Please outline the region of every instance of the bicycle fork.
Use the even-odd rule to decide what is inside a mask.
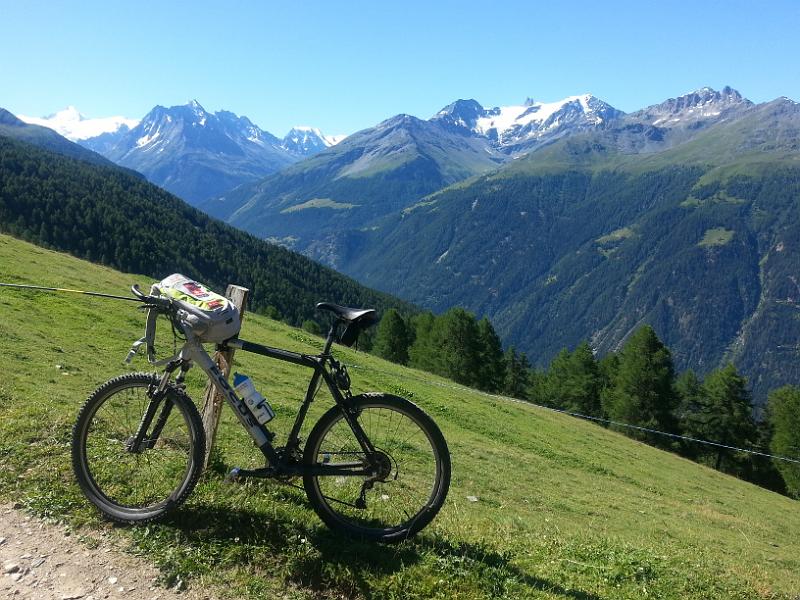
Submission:
[[[150,396],[150,401],[134,436],[126,442],[126,450],[131,453],[140,454],[149,449],[153,448],[157,442],[165,426],[174,405],[168,396],[167,389],[172,373],[180,366],[181,372],[178,378],[180,384],[188,368],[184,361],[177,359],[168,364],[157,387]],[[147,435],[148,430],[159,408],[161,404],[161,410],[151,433]]]

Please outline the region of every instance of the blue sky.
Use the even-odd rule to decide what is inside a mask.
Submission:
[[[328,134],[351,133],[400,112],[427,118],[456,98],[474,98],[486,106],[521,103],[527,96],[545,102],[588,91],[627,112],[706,85],[718,88],[729,84],[757,103],[784,95],[800,101],[800,1],[703,1],[641,2],[438,1],[210,2],[153,2],[0,0],[0,105],[17,114],[41,116],[73,104],[89,117],[120,115],[139,119],[156,104],[175,105],[195,98],[209,110],[225,109],[249,116],[258,126],[281,136],[294,124],[316,125]]]

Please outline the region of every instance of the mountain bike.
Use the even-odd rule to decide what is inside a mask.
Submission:
[[[126,524],[146,523],[163,517],[186,501],[202,473],[206,440],[199,412],[185,390],[184,377],[193,364],[198,364],[225,399],[266,460],[264,468],[249,470],[234,468],[227,479],[262,478],[286,482],[300,476],[310,505],[327,527],[356,538],[391,543],[405,540],[429,524],[443,506],[449,487],[451,468],[447,443],[436,423],[414,403],[398,396],[382,393],[351,394],[348,370],[331,354],[334,341],[351,346],[360,331],[376,322],[376,310],[348,308],[324,302],[315,307],[332,315],[332,323],[320,354],[311,355],[270,347],[233,337],[216,344],[218,350],[234,349],[306,367],[313,373],[288,438],[282,446],[274,446],[275,435],[230,384],[201,343],[209,341],[199,330],[185,302],[159,294],[145,294],[133,285],[132,292],[148,311],[147,335],[133,346],[146,344],[149,362],[164,366],[163,373],[127,373],[102,384],[87,399],[73,428],[72,463],[77,480],[85,496],[110,520]],[[155,361],[153,344],[155,317],[165,315],[183,344],[173,358]],[[315,424],[304,443],[299,435],[310,406],[324,382],[335,402]],[[238,312],[234,329],[238,333]]]

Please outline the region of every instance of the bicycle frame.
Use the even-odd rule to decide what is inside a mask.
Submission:
[[[299,475],[364,477],[374,475],[375,469],[372,459],[375,449],[357,419],[357,412],[349,401],[349,392],[342,393],[333,376],[326,366],[339,367],[330,352],[338,326],[335,322],[328,334],[323,351],[318,355],[301,354],[239,339],[230,340],[218,349],[235,349],[302,366],[314,370],[303,402],[299,410],[285,446],[286,452],[279,453],[272,443],[275,435],[256,420],[245,403],[236,393],[211,357],[191,331],[186,331],[186,341],[175,359],[169,362],[160,383],[146,412],[131,446],[136,449],[140,448],[173,372],[179,368],[184,374],[194,362],[205,372],[215,387],[226,400],[259,449],[269,462],[269,468],[246,472],[255,476],[288,476]],[[300,441],[299,434],[308,411],[320,384],[320,378],[324,381],[370,463],[367,467],[364,462],[334,463],[307,465],[292,460],[292,451],[299,448]],[[150,445],[154,444],[172,406],[168,401],[164,406],[152,434],[146,442]]]

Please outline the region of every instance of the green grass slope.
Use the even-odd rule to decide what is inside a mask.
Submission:
[[[126,370],[120,362],[144,326],[141,314],[128,304],[105,300],[0,289],[0,346],[5,366],[0,385],[0,501],[13,501],[41,515],[64,520],[89,542],[103,529],[161,568],[167,582],[185,581],[190,586],[214,585],[221,596],[252,598],[537,598],[594,600],[603,598],[790,599],[800,594],[800,513],[796,502],[633,441],[599,427],[529,405],[486,395],[347,349],[337,349],[353,376],[355,391],[386,390],[408,396],[434,416],[448,439],[453,459],[453,484],[446,504],[435,522],[416,539],[394,548],[355,543],[334,536],[318,521],[299,490],[269,481],[224,486],[220,470],[208,472],[187,504],[164,524],[116,529],[101,522],[77,489],[69,465],[70,427],[82,401],[99,383]],[[131,283],[147,281],[0,235],[0,279],[123,293]],[[275,430],[285,437],[303,392],[306,373],[301,368],[238,353],[235,367],[251,376],[276,409]],[[241,337],[306,352],[320,347],[322,341],[272,320],[247,314]],[[219,439],[220,459],[227,466],[257,464],[257,453],[226,408]],[[199,373],[190,373],[189,392],[197,399],[203,383]],[[331,402],[321,394],[312,410],[311,423]]]

